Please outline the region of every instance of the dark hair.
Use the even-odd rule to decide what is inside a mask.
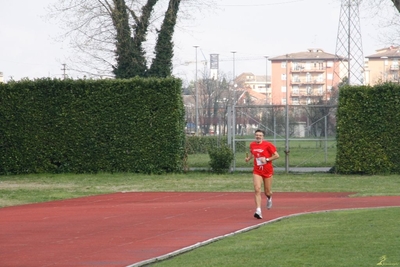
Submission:
[[[262,129],[258,129],[255,131],[255,133],[260,132],[264,134],[262,135],[265,135],[265,131],[261,130]]]

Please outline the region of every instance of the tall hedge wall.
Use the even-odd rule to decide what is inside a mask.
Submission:
[[[184,155],[184,110],[181,94],[181,81],[175,78],[157,79],[148,79],[137,78],[128,80],[71,80],[43,79],[32,81],[28,80],[0,85],[0,174],[59,172],[89,173],[98,172],[127,172],[150,173],[176,172],[182,170],[182,159]]]
[[[361,173],[365,174],[388,173],[400,173],[400,85],[391,83],[386,83],[371,87],[367,86],[351,87],[345,87],[340,90],[338,111],[337,116],[337,146],[336,171],[340,173]]]

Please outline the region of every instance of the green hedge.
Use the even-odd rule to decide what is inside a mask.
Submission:
[[[129,80],[71,80],[43,79],[32,81],[28,80],[3,84],[0,88],[0,174],[59,172],[89,173],[98,172],[123,172],[156,173],[181,171],[185,140],[184,129],[184,109],[181,94],[181,81],[175,78],[159,79],[134,78]]]
[[[388,173],[400,173],[400,107],[400,85],[391,83],[386,83],[371,87],[367,86],[349,87],[340,88],[339,105],[337,115],[337,144],[336,171],[340,173],[361,173],[365,174]]]

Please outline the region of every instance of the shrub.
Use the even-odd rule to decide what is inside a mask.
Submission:
[[[216,173],[225,173],[229,171],[231,163],[234,158],[234,155],[232,150],[226,145],[223,145],[219,147],[213,147],[208,150],[210,158],[210,162],[209,163],[212,171]]]

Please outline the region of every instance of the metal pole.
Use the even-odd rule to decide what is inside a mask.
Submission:
[[[268,60],[269,56],[267,55],[263,56],[266,58],[266,84],[265,82],[266,90],[266,104],[269,104],[268,97]]]
[[[235,55],[236,51],[231,51],[231,52],[233,56],[233,95],[232,114],[232,125],[233,129],[232,134],[232,149],[235,156],[236,153],[235,149],[236,121],[236,108],[235,110],[236,102],[236,96],[235,71]],[[236,163],[235,157],[234,156],[233,165],[233,171],[235,171]]]
[[[347,49],[348,53],[348,69],[347,67],[348,73],[348,80],[347,84],[350,85],[351,83],[351,78],[352,80],[351,73],[351,62],[350,64],[351,56],[351,42],[352,38],[351,33],[352,33],[351,28],[352,23],[351,22],[351,1],[349,1],[348,4],[349,4],[348,9],[348,37],[347,35],[348,43],[348,51]]]
[[[266,88],[266,102],[267,106],[269,104],[268,97],[268,57],[270,56],[266,55],[264,56],[266,59],[266,80],[265,84]],[[266,123],[267,121],[267,107],[265,110],[265,117]],[[268,123],[267,122],[266,125],[266,132],[267,134],[268,126],[267,128]]]
[[[289,92],[288,81],[289,77],[288,72],[288,55],[286,55],[286,107],[286,132],[285,130],[286,135],[285,146],[285,172],[288,173],[289,173],[289,151],[290,153],[289,146]]]
[[[327,163],[327,159],[328,147],[328,132],[327,119],[328,115],[326,115],[325,118],[325,163]]]
[[[198,95],[197,74],[198,70],[197,59],[197,48],[200,46],[196,45],[195,46],[195,62],[196,67],[195,72],[195,102],[196,126],[195,133],[197,137],[198,133],[199,119],[198,104]]]

